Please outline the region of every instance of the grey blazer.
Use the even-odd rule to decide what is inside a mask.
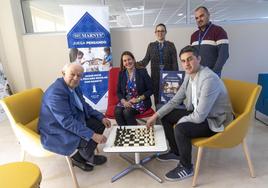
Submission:
[[[185,122],[201,123],[207,119],[210,129],[215,132],[222,132],[225,126],[229,124],[233,119],[232,109],[228,94],[223,82],[216,74],[207,67],[201,67],[196,76],[197,86],[196,85],[197,95],[197,106],[194,110],[192,103],[192,89],[190,81],[189,83],[190,76],[186,75],[182,85],[174,97],[170,101],[157,111],[158,116],[161,118],[170,112],[176,107],[184,101],[185,106],[188,111],[194,111],[188,115],[181,118],[177,123],[177,124]]]

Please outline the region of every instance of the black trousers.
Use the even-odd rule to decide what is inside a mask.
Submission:
[[[130,125],[137,125],[137,121],[135,117],[138,113],[139,115],[139,111],[135,110],[137,109],[131,108],[127,108],[116,106],[115,111],[115,117],[116,121],[119,126]]]
[[[91,140],[87,141],[83,139],[81,139],[81,140],[77,149],[78,149],[79,154],[86,160],[89,161],[92,157],[97,146],[97,144],[94,140],[90,139]],[[104,124],[100,121],[95,118],[92,117],[92,118],[87,119],[86,122],[87,127],[91,129],[96,133],[101,134],[104,132],[105,128]]]
[[[180,163],[185,167],[189,169],[192,168],[192,161],[191,163],[192,155],[192,148],[191,139],[194,138],[203,137],[207,137],[211,136],[215,134],[215,132],[211,131],[206,120],[203,122],[198,124],[190,122],[186,122],[178,124],[177,125],[178,120],[185,116],[186,116],[193,112],[191,112],[184,109],[175,109],[161,119],[162,122],[164,127],[165,134],[168,140],[171,152],[176,153],[174,154],[180,155]]]

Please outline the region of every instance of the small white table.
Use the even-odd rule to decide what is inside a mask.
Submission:
[[[163,127],[159,125],[155,125],[154,128],[155,141],[155,145],[153,146],[130,146],[124,147],[114,146],[114,144],[116,133],[118,126],[113,126],[107,141],[103,149],[104,152],[125,153],[135,153],[135,160],[125,155],[120,154],[121,157],[131,164],[129,167],[124,170],[113,177],[111,181],[113,182],[119,179],[135,169],[140,169],[142,170],[156,180],[161,183],[162,183],[162,179],[160,178],[151,171],[144,166],[144,164],[148,162],[157,156],[157,154],[147,157],[141,160],[140,157],[140,153],[144,152],[149,153],[147,152],[152,152],[156,153],[159,152],[163,152],[167,150],[167,145]],[[146,126],[122,126],[122,128],[126,127],[127,128],[143,128]]]

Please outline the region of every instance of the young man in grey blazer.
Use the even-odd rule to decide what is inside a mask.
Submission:
[[[173,160],[180,161],[177,166],[166,174],[165,179],[172,181],[181,180],[193,175],[193,165],[191,161],[191,149],[192,151],[191,138],[208,137],[220,132],[224,131],[224,127],[230,123],[233,119],[232,108],[229,100],[227,91],[221,79],[211,70],[207,67],[204,67],[200,65],[201,58],[197,49],[191,46],[186,46],[181,50],[179,55],[183,69],[185,70],[186,76],[180,88],[174,97],[154,114],[147,122],[147,127],[153,126],[157,118],[160,118],[163,124],[165,133],[169,143],[170,148],[169,152],[158,156],[159,160],[164,161]],[[182,103],[184,102],[186,109],[177,109],[176,107]]]

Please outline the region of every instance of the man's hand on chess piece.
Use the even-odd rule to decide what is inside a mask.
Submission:
[[[156,113],[148,119],[146,123],[146,127],[148,128],[153,127],[154,123],[155,124],[157,117],[158,119],[158,114]]]
[[[94,133],[92,137],[92,138],[96,143],[101,144],[105,143],[107,140],[107,138],[103,135],[95,133]]]
[[[108,118],[104,118],[103,117],[102,122],[105,126],[106,128],[110,128],[111,127],[111,123],[110,120],[106,119]]]

